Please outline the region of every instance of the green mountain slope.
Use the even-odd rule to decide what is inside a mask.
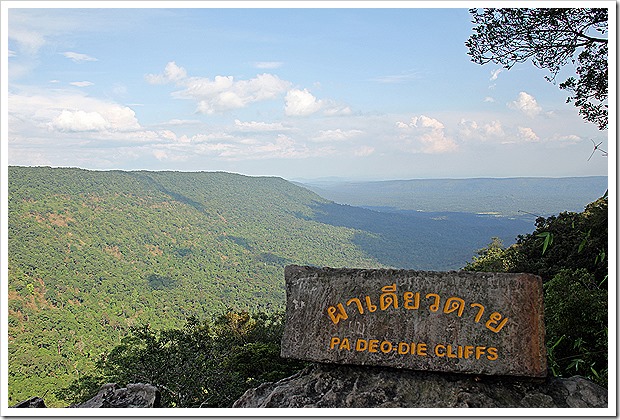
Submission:
[[[288,264],[342,267],[390,267],[426,270],[446,270],[462,268],[494,235],[503,239],[505,244],[512,243],[517,235],[532,231],[533,220],[460,213],[383,212],[337,204],[283,179],[212,172],[89,171],[69,168],[9,167],[8,239],[9,291],[8,296],[9,400],[12,404],[34,395],[46,395],[46,403],[57,404],[51,391],[67,385],[70,380],[90,372],[99,355],[116,345],[132,325],[150,324],[153,329],[180,328],[188,317],[208,318],[227,310],[271,311],[285,309],[283,267]]]
[[[309,191],[277,178],[254,178],[224,173],[138,172],[94,172],[85,170],[11,167],[9,171],[9,331],[9,381],[10,403],[66,385],[70,379],[89,371],[101,352],[116,344],[131,325],[148,323],[155,328],[180,326],[189,315],[203,317],[224,311],[226,307],[255,310],[283,309],[284,300],[283,267],[287,263],[366,267],[382,265],[352,242],[352,238],[361,233],[351,228],[332,226],[313,220],[314,206],[328,203]]]

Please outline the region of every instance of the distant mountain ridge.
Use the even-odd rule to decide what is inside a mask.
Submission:
[[[316,181],[306,181],[301,184],[325,198],[339,203],[386,211],[402,211],[487,213],[505,216],[522,216],[528,214],[547,216],[565,211],[582,211],[585,206],[603,195],[607,189],[608,179],[604,176],[545,178],[526,177],[522,178],[480,178],[458,179],[420,179],[364,182]]]

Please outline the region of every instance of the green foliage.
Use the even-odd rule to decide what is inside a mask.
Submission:
[[[608,124],[608,44],[607,36],[608,28],[608,10],[604,8],[489,8],[470,10],[474,26],[473,33],[465,44],[473,61],[478,64],[493,62],[510,69],[516,64],[531,60],[534,65],[540,68],[549,70],[551,74],[546,80],[554,82],[563,67],[570,63],[574,64],[577,77],[570,77],[559,85],[560,89],[568,90],[573,95],[568,97],[567,102],[573,102],[585,120],[597,124],[600,130],[606,129]]]
[[[85,379],[80,379],[58,392],[58,397],[76,402],[83,401],[95,394],[97,390],[92,386],[94,377],[102,384],[108,382],[123,384],[139,382],[154,384],[161,390],[163,407],[228,407],[248,389],[268,381],[275,381],[291,375],[306,366],[302,362],[280,358],[280,339],[283,327],[283,313],[271,314],[259,313],[253,316],[246,312],[229,311],[210,322],[200,322],[195,318],[189,318],[183,328],[157,331],[148,326],[133,327],[129,334],[121,340],[121,344],[102,356],[97,365],[97,375]]]
[[[607,386],[607,313],[607,240],[608,196],[604,196],[588,205],[582,213],[565,212],[548,218],[539,218],[536,223],[536,229],[533,233],[520,236],[515,245],[505,248],[495,238],[486,248],[478,251],[478,256],[465,266],[464,270],[481,271],[526,272],[540,275],[543,280],[545,307],[546,338],[550,371],[556,376],[581,375],[590,378],[603,386]]]
[[[285,264],[374,267],[382,265],[351,241],[359,231],[350,228],[328,225],[314,220],[315,206],[326,201],[309,191],[278,178],[249,177],[223,173],[89,171],[71,168],[9,167],[8,172],[8,270],[9,405],[36,395],[44,395],[48,406],[62,406],[68,403],[54,398],[53,390],[68,385],[75,378],[89,379],[101,353],[120,344],[120,340],[136,325],[149,325],[156,330],[178,328],[191,316],[210,316],[234,305],[235,309],[253,311],[282,311],[285,299],[283,269]]]
[[[588,377],[605,386],[607,382],[608,359],[607,322],[607,290],[599,288],[592,274],[583,269],[576,270],[562,270],[544,285],[545,297],[545,319],[547,339],[547,343],[553,343],[553,349],[550,353],[550,365],[557,375],[579,375]]]
[[[608,198],[605,196],[588,205],[582,213],[565,212],[548,218],[539,218],[536,222],[536,228],[533,233],[518,237],[516,247],[518,256],[513,260],[510,272],[528,272],[540,275],[546,283],[562,270],[567,269],[576,270],[582,268],[593,274],[596,282],[601,283],[607,276],[607,262],[606,258],[608,245]],[[552,237],[553,241],[547,239]]]
[[[503,245],[503,242],[498,237],[493,237],[490,243],[484,248],[477,251],[477,256],[474,256],[473,260],[465,265],[464,270],[470,271],[491,272],[502,272],[507,271],[510,266],[506,257],[506,250]]]

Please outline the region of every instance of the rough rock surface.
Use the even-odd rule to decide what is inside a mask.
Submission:
[[[296,374],[275,383],[266,383],[249,390],[235,403],[233,407],[286,407],[290,408],[313,407],[347,407],[351,408],[398,407],[449,408],[458,407],[569,407],[598,408],[607,407],[608,401],[607,390],[582,377],[529,380],[521,378],[425,372],[361,366],[313,364]]]
[[[46,408],[46,406],[43,399],[35,396],[36,397],[31,397],[30,399],[23,401],[11,407],[14,408]]]
[[[137,384],[128,384],[126,388],[118,388],[117,384],[112,383],[103,385],[96,396],[85,402],[70,407],[75,408],[151,408],[159,406],[160,396],[159,390],[152,385],[139,383]]]

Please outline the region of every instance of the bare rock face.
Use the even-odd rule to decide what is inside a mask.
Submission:
[[[160,398],[159,390],[152,385],[139,383],[137,384],[128,384],[126,388],[118,388],[117,384],[112,383],[103,385],[96,396],[85,402],[72,406],[76,408],[149,408],[158,407]]]
[[[465,375],[461,374],[426,372],[364,366],[313,364],[297,374],[274,383],[267,383],[247,391],[232,407],[280,407],[291,408],[314,407],[344,408],[409,407],[429,408],[490,407],[500,408],[505,407],[562,407],[605,408],[608,403],[607,390],[582,377],[537,379],[533,380],[511,377]]]

